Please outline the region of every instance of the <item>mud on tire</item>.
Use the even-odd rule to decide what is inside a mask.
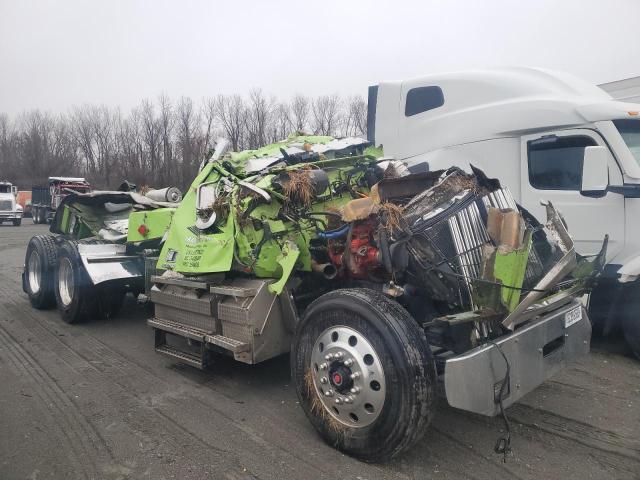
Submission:
[[[291,367],[298,398],[308,418],[324,440],[330,445],[348,454],[368,462],[383,462],[410,448],[422,437],[434,414],[436,373],[435,364],[423,332],[405,309],[379,292],[363,289],[341,289],[321,296],[308,307],[295,335],[291,355]],[[379,358],[384,374],[384,401],[372,422],[362,426],[339,421],[331,412],[326,402],[322,402],[319,390],[326,391],[326,384],[320,385],[312,371],[317,366],[311,360],[316,348],[331,350],[330,343],[333,338],[340,342],[332,327],[343,327],[342,332],[354,331],[374,349],[373,355]],[[359,381],[360,395],[365,395],[370,387],[363,369],[363,377]],[[319,338],[328,339],[329,344],[317,343]],[[343,364],[338,373],[347,374]],[[328,378],[335,388],[331,375],[336,375],[334,370]]]
[[[57,245],[53,236],[45,235],[38,235],[31,238],[28,244],[25,259],[25,266],[23,276],[23,289],[28,296],[32,306],[38,309],[46,309],[55,306],[54,278],[57,261]]]

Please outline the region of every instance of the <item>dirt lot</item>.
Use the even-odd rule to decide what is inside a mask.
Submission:
[[[56,311],[35,311],[21,290],[20,277],[26,243],[32,235],[47,232],[46,226],[33,226],[28,218],[22,227],[0,226],[0,479],[83,478],[184,478],[269,479],[307,478],[356,479],[401,478],[491,479],[502,478],[640,479],[640,363],[631,358],[619,340],[596,342],[590,355],[553,378],[507,411],[513,421],[513,455],[505,465],[492,449],[502,427],[502,421],[456,411],[441,401],[435,420],[419,446],[388,465],[366,465],[343,455],[322,443],[300,410],[289,378],[287,357],[251,367],[222,359],[206,373],[177,364],[154,353],[152,331],[145,325],[146,310],[129,298],[120,317],[71,327],[61,321]]]

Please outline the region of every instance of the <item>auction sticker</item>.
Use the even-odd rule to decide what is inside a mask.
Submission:
[[[566,328],[581,320],[582,318],[582,308],[583,307],[579,306],[574,308],[565,314],[565,328]]]

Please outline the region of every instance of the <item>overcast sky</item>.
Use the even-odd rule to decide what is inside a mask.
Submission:
[[[25,109],[38,108],[58,112],[83,103],[119,105],[126,111],[145,97],[154,98],[163,92],[173,97],[188,95],[197,100],[220,93],[243,93],[256,86],[283,99],[297,92],[313,95],[336,92],[341,94],[366,93],[366,87],[381,80],[400,79],[436,72],[501,65],[528,65],[565,70],[597,83],[640,75],[639,0],[568,0],[394,1],[324,0],[311,2],[283,0],[172,1],[0,0],[0,111],[15,114]]]

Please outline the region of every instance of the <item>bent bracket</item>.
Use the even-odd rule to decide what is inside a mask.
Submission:
[[[295,243],[289,240],[282,247],[281,253],[276,260],[282,269],[282,274],[280,278],[277,282],[270,284],[268,288],[270,292],[279,295],[282,291],[292,272],[295,266],[300,253],[299,249]]]

